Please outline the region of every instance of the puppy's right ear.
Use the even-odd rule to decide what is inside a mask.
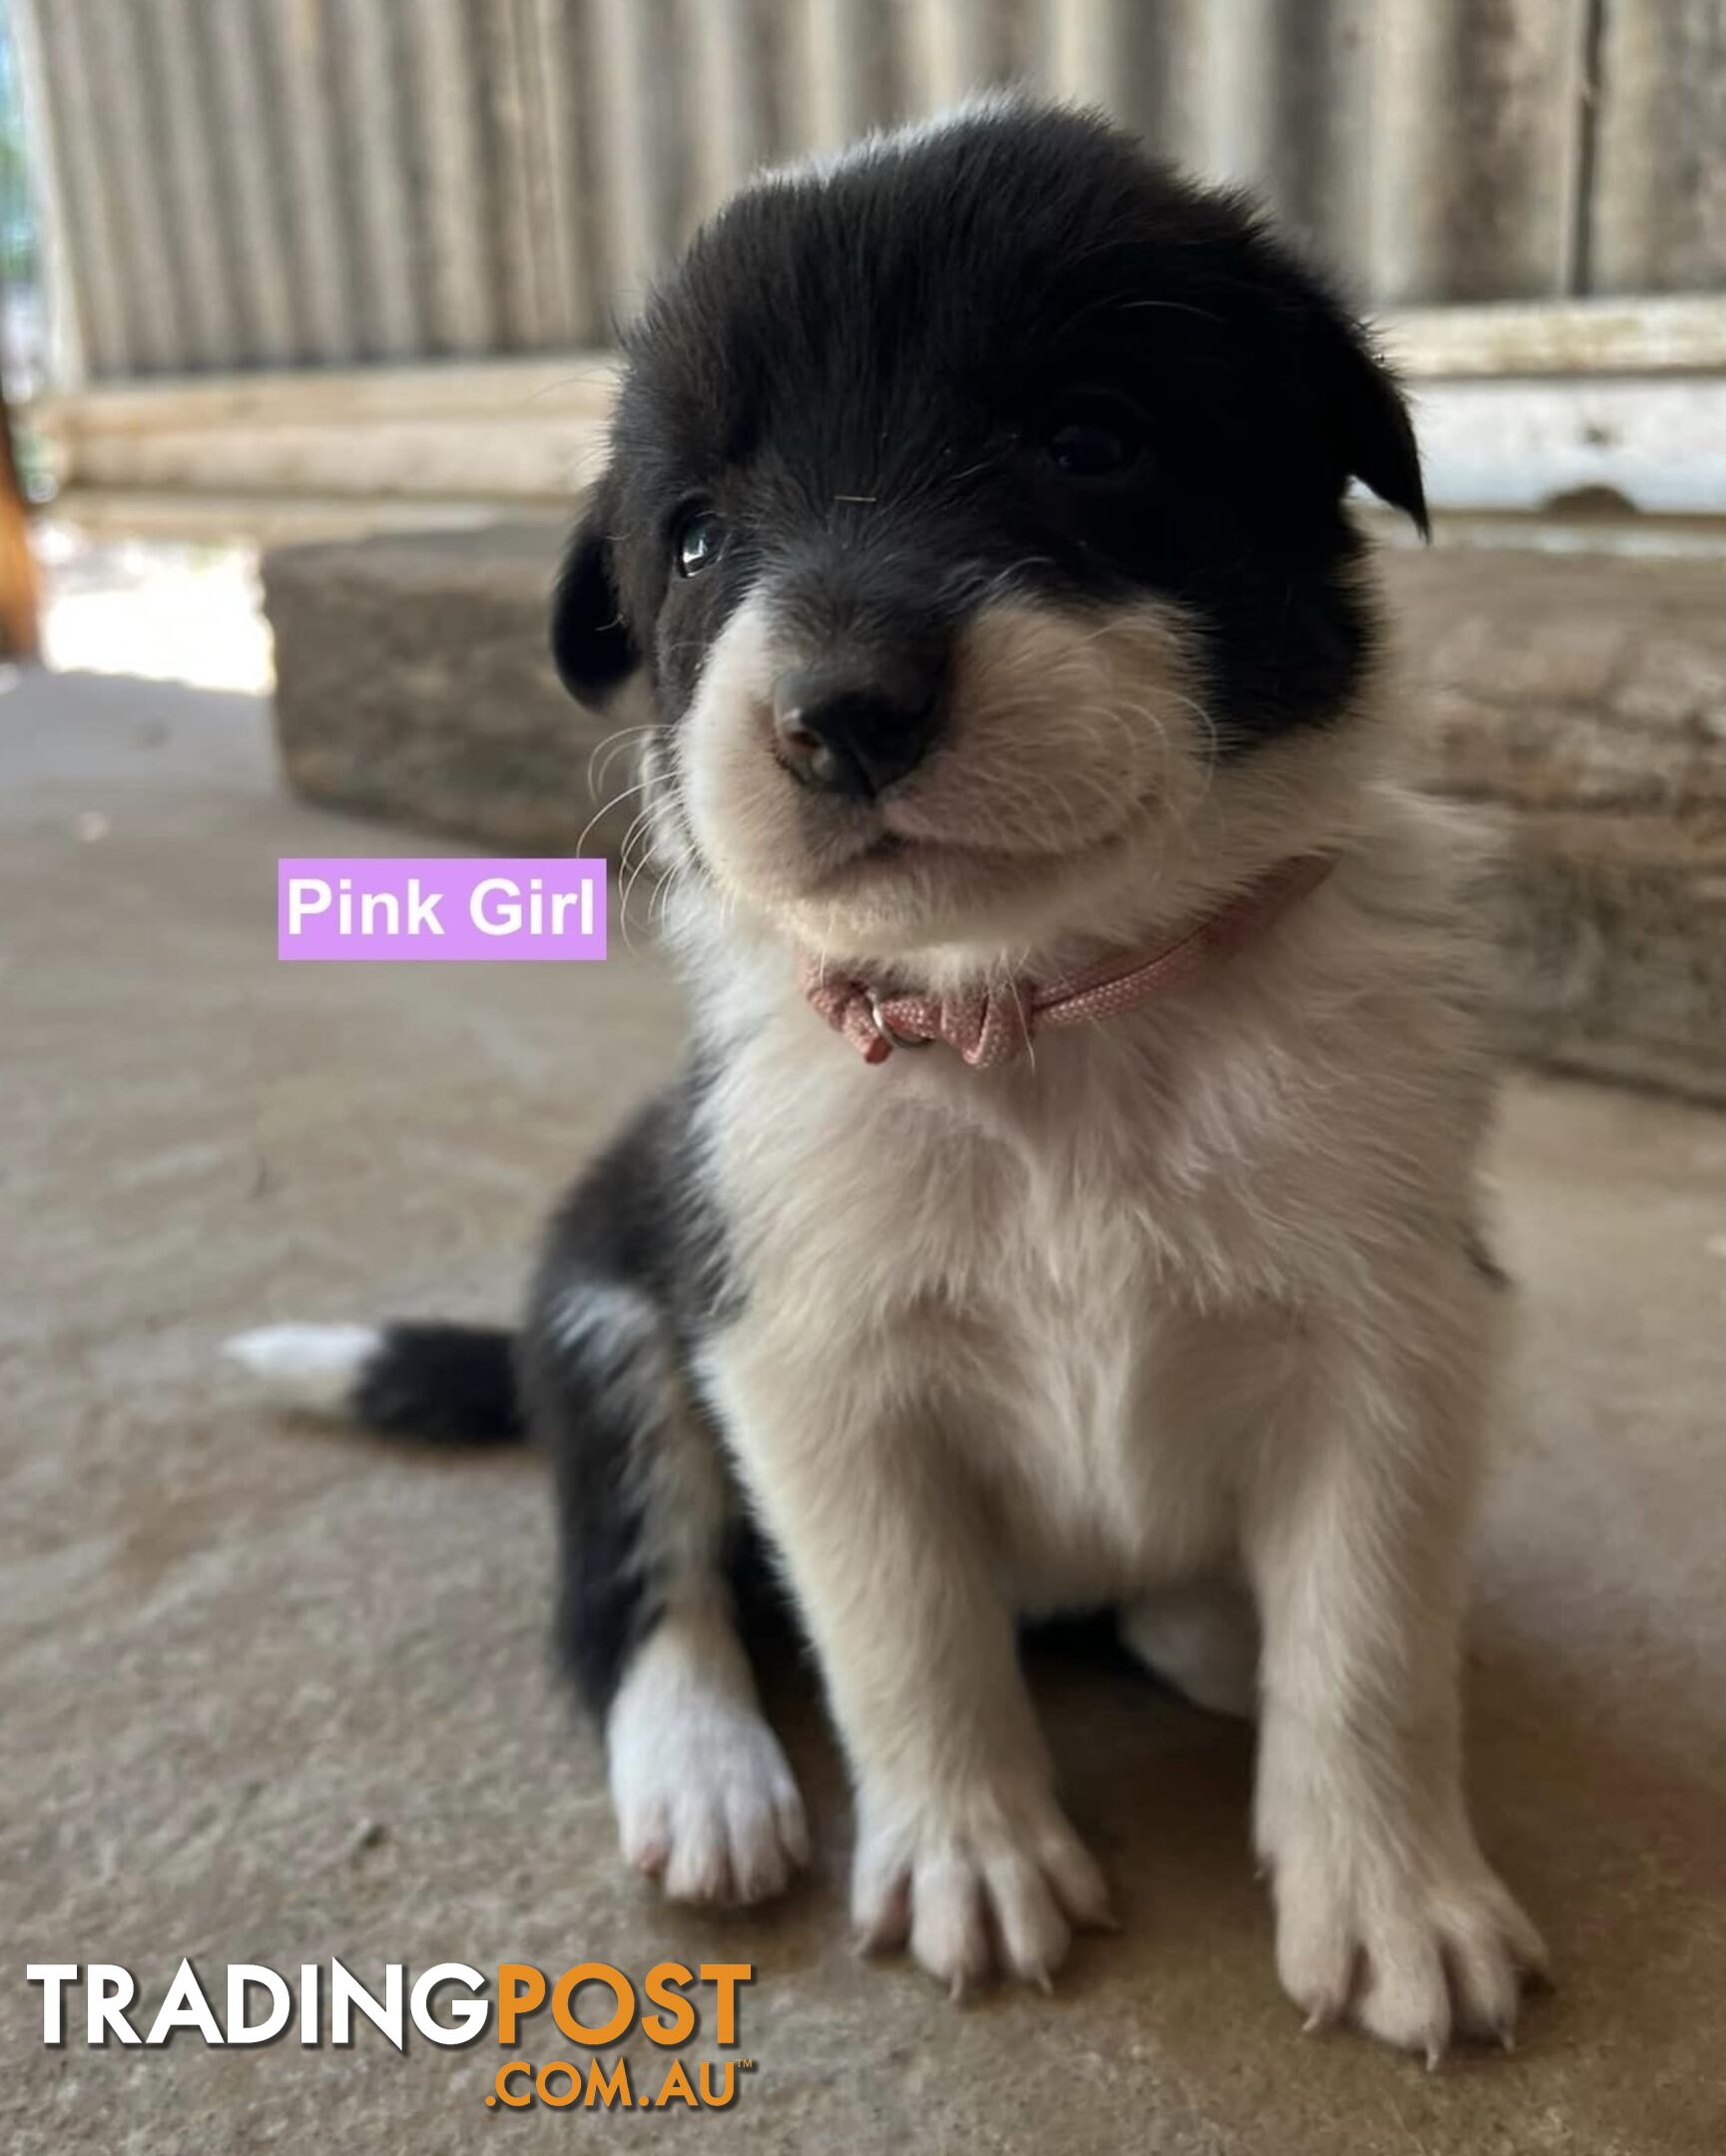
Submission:
[[[639,666],[639,655],[624,617],[613,569],[610,528],[616,508],[615,491],[607,478],[596,485],[567,552],[554,589],[550,629],[551,653],[560,678],[574,699],[590,705],[602,705]]]

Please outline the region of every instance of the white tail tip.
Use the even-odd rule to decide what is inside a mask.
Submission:
[[[361,1371],[380,1348],[383,1336],[374,1328],[355,1325],[284,1325],[256,1330],[227,1340],[221,1350],[224,1356],[242,1365],[260,1380],[269,1398],[282,1406],[312,1414],[337,1415],[348,1408]]]

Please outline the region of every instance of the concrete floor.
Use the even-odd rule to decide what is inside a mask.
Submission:
[[[68,676],[0,696],[0,1863],[5,2050],[0,2141],[10,2151],[443,2150],[569,2134],[558,2114],[485,2110],[497,2049],[312,2048],[44,2049],[26,1960],[124,1962],[154,2000],[184,1952],[218,1985],[230,1960],[407,1962],[750,1960],[743,2044],[758,2063],[729,2114],[591,2122],[594,2134],[688,2148],[1327,2153],[1697,2152],[1726,2149],[1726,1118],[1624,1094],[1526,1079],[1508,1089],[1497,1147],[1502,1248],[1525,1287],[1516,1419],[1483,1534],[1472,1650],[1472,1772],[1483,1835],[1550,1938],[1560,1988],[1532,2005],[1514,2058],[1459,2059],[1436,2075],[1346,2036],[1304,2040],[1271,1975],[1268,1914],[1245,1858],[1246,1742],[1123,1674],[1051,1665],[1039,1683],[1072,1806],[1112,1871],[1126,1929],[1083,1946],[1053,2001],[1008,1994],[954,2011],[909,1969],[856,1964],[843,1935],[847,1806],[817,1705],[787,1678],[792,1745],[820,1821],[819,1874],[778,1911],[721,1921],[665,1909],[615,1864],[597,1749],[551,1692],[542,1660],[549,1546],[540,1472],[526,1457],[441,1460],[264,1419],[213,1354],[228,1331],[272,1318],[510,1310],[546,1191],[675,1055],[675,998],[652,960],[619,956],[603,969],[280,967],[274,957],[275,856],[431,847],[291,807],[274,788],[259,709],[250,700]]]

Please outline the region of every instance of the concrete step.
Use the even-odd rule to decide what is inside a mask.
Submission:
[[[1417,714],[1422,778],[1437,791],[1479,805],[1501,825],[1507,854],[1500,904],[1505,964],[1505,1038],[1532,1061],[1726,1099],[1726,568],[1719,559],[1642,557],[1612,546],[1608,534],[1587,550],[1461,546],[1386,557]]]

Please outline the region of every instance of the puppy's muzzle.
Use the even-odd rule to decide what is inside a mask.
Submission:
[[[789,670],[778,679],[773,690],[773,719],[776,754],[786,769],[801,785],[851,801],[871,801],[923,760],[938,731],[939,691],[935,680],[857,661],[831,662]]]

